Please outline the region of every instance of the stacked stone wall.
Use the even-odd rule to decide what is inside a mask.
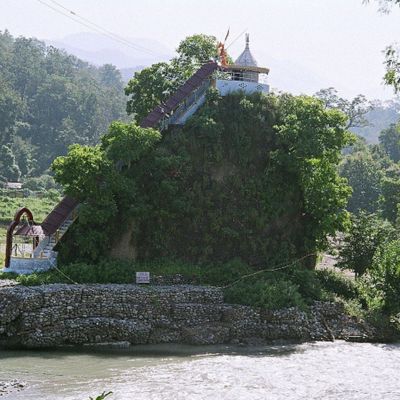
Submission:
[[[308,312],[293,308],[275,311],[223,303],[223,292],[219,288],[185,285],[162,286],[112,285],[65,285],[57,284],[34,287],[17,286],[0,288],[0,346],[36,348],[66,345],[75,345],[123,342],[127,344],[173,343],[203,344],[268,342],[274,340],[291,340],[300,341],[342,339],[376,340],[378,335],[372,327],[345,314],[341,305],[334,303],[315,303]]]

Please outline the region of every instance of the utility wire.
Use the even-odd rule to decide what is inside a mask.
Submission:
[[[241,32],[226,48],[227,49],[233,45],[243,34],[247,32],[248,28],[247,28]]]
[[[230,284],[220,287],[224,289],[225,289],[235,285],[241,281],[241,280],[266,272],[273,272],[286,269],[291,267],[297,263],[307,258],[313,256],[314,256],[318,255],[314,253],[310,253],[289,263],[289,264],[282,263],[277,265],[273,268],[260,270],[253,273],[248,274],[241,276],[241,277]]]
[[[89,29],[101,34],[113,40],[133,49],[137,51],[141,51],[151,55],[155,55],[158,54],[151,50],[139,45],[135,44],[108,30],[104,28],[99,25],[92,22],[86,18],[79,15],[75,12],[65,7],[61,4],[53,0],[51,0],[58,8],[51,5],[42,0],[36,0],[41,4],[66,17],[72,20],[77,23],[82,25]]]
[[[82,16],[78,14],[74,11],[67,8],[60,3],[54,0],[50,0],[52,3],[61,8],[65,10],[69,13],[89,24],[94,26],[94,27],[103,31],[107,34],[112,36],[116,39],[125,43],[130,46],[136,47],[138,49],[155,54],[152,50],[142,46],[134,43],[110,31]]]

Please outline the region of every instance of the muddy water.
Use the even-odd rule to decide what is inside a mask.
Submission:
[[[240,400],[253,399],[283,400],[296,399],[318,399],[363,400],[400,399],[400,345],[366,344],[336,342],[295,345],[269,346],[256,348],[212,347],[159,346],[117,350],[57,351],[24,352],[20,351],[0,351],[0,382],[14,379],[27,383],[23,390],[10,393],[0,398],[16,400],[27,399],[55,400],[62,399],[87,399],[100,393],[104,390],[115,392],[107,400],[150,399],[236,399]]]

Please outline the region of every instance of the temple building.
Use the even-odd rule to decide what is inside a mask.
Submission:
[[[236,91],[242,91],[248,94],[258,92],[269,93],[269,84],[259,82],[261,77],[264,81],[266,76],[269,72],[269,68],[259,67],[256,60],[250,50],[249,41],[249,34],[246,34],[246,45],[244,50],[233,64],[225,66],[223,70],[227,73],[227,77],[223,79],[218,78],[216,81],[216,86],[222,96],[223,96]]]
[[[205,101],[207,90],[211,87],[216,87],[222,96],[235,92],[243,92],[249,95],[256,92],[269,93],[269,85],[259,81],[265,81],[266,77],[269,72],[268,68],[258,66],[256,61],[250,50],[249,39],[249,35],[246,33],[246,38],[245,49],[236,60],[234,64],[230,64],[212,61],[205,64],[190,78],[164,103],[156,107],[142,122],[142,127],[154,127],[162,130],[166,129],[171,125],[183,125],[198,109]]]

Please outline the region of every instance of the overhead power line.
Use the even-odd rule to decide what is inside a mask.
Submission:
[[[55,6],[52,5],[43,0],[37,0],[39,3],[68,18],[79,24],[84,26],[89,29],[101,34],[111,39],[135,50],[138,51],[144,52],[150,55],[158,55],[153,51],[145,47],[136,44],[122,37],[95,23],[84,17],[79,15],[74,11],[67,8],[58,2],[54,0],[50,0]]]
[[[248,29],[247,28],[244,30],[232,41],[231,42],[226,48],[227,49],[233,45],[244,33],[246,33]]]

